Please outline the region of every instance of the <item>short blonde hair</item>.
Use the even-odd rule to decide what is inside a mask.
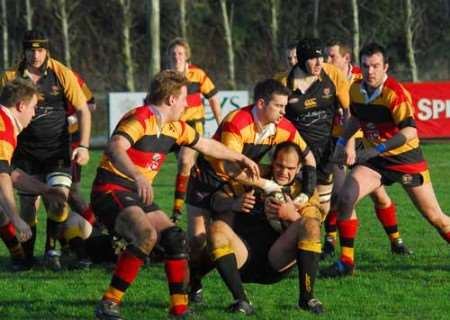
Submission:
[[[184,38],[178,37],[174,39],[169,43],[167,50],[168,55],[170,55],[170,51],[176,46],[180,46],[184,48],[185,49],[186,59],[188,61],[190,61],[191,57],[191,49],[189,43]]]
[[[171,95],[177,96],[181,93],[181,88],[188,85],[188,79],[181,73],[174,70],[165,70],[155,75],[155,76],[151,82],[148,94],[145,101],[154,105],[159,105],[163,103]]]

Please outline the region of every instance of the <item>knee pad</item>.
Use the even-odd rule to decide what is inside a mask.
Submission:
[[[82,239],[87,239],[90,235],[92,231],[92,226],[84,219],[79,215],[75,213],[72,213],[64,224],[62,232],[64,238],[68,241],[74,238],[78,237]]]
[[[166,229],[161,233],[161,237],[159,245],[163,249],[164,253],[164,257],[167,259],[183,259],[188,258],[188,241],[185,233],[179,226],[173,226]]]

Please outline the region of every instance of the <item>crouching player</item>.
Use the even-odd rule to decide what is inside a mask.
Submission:
[[[98,219],[107,227],[109,232],[118,234],[128,242],[128,246],[118,259],[110,285],[96,309],[97,319],[120,319],[119,304],[126,290],[135,279],[146,257],[152,250],[156,243],[163,248],[165,268],[169,286],[171,304],[169,314],[173,318],[183,318],[188,314],[187,287],[189,279],[187,241],[184,231],[175,225],[153,201],[153,191],[152,182],[169,152],[181,146],[187,146],[212,157],[233,162],[246,170],[251,177],[259,178],[259,168],[254,162],[242,154],[232,151],[217,141],[200,137],[191,126],[179,120],[185,108],[188,82],[184,75],[172,70],[166,70],[156,75],[152,82],[146,100],[149,104],[135,108],[121,119],[112,136],[98,169],[91,195],[91,205]]]
[[[264,200],[258,190],[246,190],[240,185],[226,185],[222,190],[215,193],[212,199],[212,204],[216,213],[210,231],[212,255],[219,273],[236,301],[228,307],[228,311],[252,314],[254,310],[244,290],[242,282],[268,284],[280,281],[292,268],[298,262],[300,295],[298,304],[300,308],[315,313],[321,313],[323,309],[321,302],[314,297],[313,290],[321,252],[320,235],[320,227],[323,216],[317,191],[306,203],[297,197],[301,194],[301,182],[295,178],[301,167],[302,152],[298,146],[291,142],[284,142],[276,146],[270,172],[265,177],[272,179],[282,187],[286,196],[286,203],[270,196]],[[282,223],[285,228],[279,234],[271,225],[270,220]]]

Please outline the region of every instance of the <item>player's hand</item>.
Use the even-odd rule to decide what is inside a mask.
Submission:
[[[51,212],[62,212],[66,203],[67,199],[66,196],[63,191],[62,192],[59,188],[53,187],[48,189],[46,192],[42,194],[43,199],[45,203],[47,210]]]
[[[259,166],[252,160],[249,158],[243,155],[242,154],[242,158],[237,161],[241,168],[246,169],[249,177],[252,179],[258,179],[260,176]]]
[[[13,224],[16,230],[16,235],[18,239],[20,242],[24,242],[30,239],[32,235],[32,232],[30,226],[24,221],[19,217],[17,216],[12,220],[12,224]]]
[[[355,148],[354,139],[350,139],[347,144],[345,148],[346,158],[346,165],[351,166],[355,164],[356,160],[356,153]]]
[[[74,149],[72,153],[72,160],[76,162],[79,165],[83,166],[87,164],[89,160],[89,151],[87,148],[83,147],[78,147]]]
[[[152,185],[144,175],[141,174],[136,177],[135,176],[135,181],[137,188],[138,194],[141,199],[146,205],[150,205],[153,201],[153,190]]]
[[[250,190],[242,195],[238,199],[233,206],[233,211],[237,211],[241,212],[248,213],[253,209],[256,203],[256,198],[254,195],[254,190]]]
[[[369,148],[367,149],[366,149],[357,153],[357,155],[356,159],[357,163],[364,163],[368,161],[368,160],[377,156],[381,153],[380,152],[374,148]]]
[[[292,199],[288,196],[286,198],[286,202],[281,204],[277,212],[277,215],[279,219],[292,222],[295,221],[300,218],[300,216],[297,212],[297,208],[296,205]]]
[[[265,213],[268,219],[278,219],[278,212],[283,202],[275,198],[276,197],[268,196],[265,201],[264,206]]]

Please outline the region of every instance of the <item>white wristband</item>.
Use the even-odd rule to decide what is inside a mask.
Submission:
[[[298,204],[302,204],[306,203],[309,199],[308,195],[307,195],[304,193],[300,193],[294,200],[295,203]]]
[[[274,192],[281,191],[281,187],[275,182],[271,180],[263,179],[263,183],[262,187],[261,187],[266,194],[269,194]]]

